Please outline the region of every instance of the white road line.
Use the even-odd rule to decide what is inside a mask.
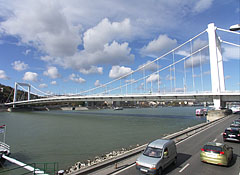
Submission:
[[[217,138],[212,141],[214,142],[218,141],[217,140]]]
[[[186,169],[190,164],[189,163],[187,164],[179,171],[180,173]]]
[[[115,175],[120,173],[126,170],[127,169],[128,169],[136,165],[135,163],[131,165],[116,172],[111,174],[111,175]]]

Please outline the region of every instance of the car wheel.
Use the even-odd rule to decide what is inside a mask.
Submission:
[[[159,168],[157,174],[158,175],[162,175],[163,173],[162,172],[162,168]]]
[[[173,165],[176,165],[177,163],[177,158],[176,156],[173,162]]]

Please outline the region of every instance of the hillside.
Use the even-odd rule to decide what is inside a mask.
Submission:
[[[12,102],[13,101],[14,89],[14,88],[0,84],[0,103]],[[18,90],[17,99],[19,99],[26,100],[27,98],[27,93],[23,92],[25,91]]]

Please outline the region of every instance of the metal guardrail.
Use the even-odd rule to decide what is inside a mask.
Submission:
[[[21,166],[14,168],[9,169],[2,171],[0,171],[0,175],[5,173],[9,174],[7,173],[22,175],[30,174],[33,175],[37,175],[40,169],[44,171],[44,175],[56,175],[58,170],[59,169],[58,164],[57,162],[51,162],[49,163],[35,163],[27,164],[23,166]],[[30,171],[26,172],[27,170],[25,168],[26,166],[30,166],[34,168],[34,171]]]

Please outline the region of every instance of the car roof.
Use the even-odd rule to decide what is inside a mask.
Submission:
[[[150,147],[159,148],[163,148],[165,144],[166,144],[170,142],[174,142],[172,140],[162,139],[158,139],[150,143],[149,144],[148,146]]]
[[[209,145],[214,146],[223,147],[225,145],[222,143],[213,142],[209,142],[204,145]]]
[[[224,130],[233,131],[231,130],[236,130],[236,131],[240,130],[240,128],[239,128],[229,127],[231,128],[227,128]]]

